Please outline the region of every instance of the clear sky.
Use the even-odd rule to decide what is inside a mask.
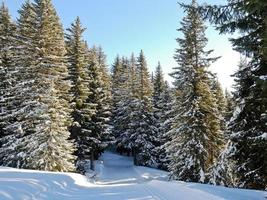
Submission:
[[[179,0],[63,0],[52,0],[55,6],[65,28],[69,27],[70,23],[79,15],[83,24],[87,29],[84,35],[90,46],[95,45],[101,45],[107,55],[107,61],[110,66],[117,54],[127,56],[134,52],[137,56],[142,48],[147,58],[150,71],[153,71],[159,61],[161,62],[166,79],[172,81],[168,75],[176,65],[173,56],[175,50],[178,46],[175,40],[180,35],[176,30],[180,25],[180,21],[184,15],[183,11],[176,2]],[[227,40],[229,36],[221,35],[211,27],[206,32],[209,39],[208,49],[215,49],[214,55],[223,57],[209,68],[217,74],[221,83],[224,88],[230,88],[234,80],[229,76],[234,73],[237,68],[237,64],[239,59],[239,54],[231,50],[231,43]],[[17,18],[17,11],[25,0],[3,0],[9,7],[12,17]],[[200,3],[216,3],[223,4],[226,0],[201,0]],[[186,3],[190,3],[191,0],[182,0]]]

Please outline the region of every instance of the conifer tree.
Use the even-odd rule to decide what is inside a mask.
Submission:
[[[225,186],[230,187],[234,186],[236,178],[234,177],[236,177],[233,170],[234,168],[234,164],[233,160],[230,159],[231,153],[233,149],[233,145],[231,141],[229,139],[223,150],[219,156],[217,160],[214,164],[210,169],[208,176],[208,181],[210,184],[217,185],[221,185]]]
[[[162,69],[161,68],[160,62],[158,62],[158,66],[156,68],[155,75],[153,75],[153,81],[152,79],[153,89],[152,99],[153,109],[153,113],[156,119],[156,125],[159,130],[162,123],[162,122],[160,119],[163,109],[160,104],[159,106],[159,102],[161,99],[162,95],[164,91],[164,86],[165,86]],[[159,133],[160,135],[160,132]]]
[[[212,89],[215,97],[217,106],[218,114],[220,120],[220,124],[221,128],[220,128],[224,133],[226,130],[226,118],[225,120],[226,114],[226,100],[221,86],[218,80],[214,79],[216,80],[213,80],[213,85]]]
[[[232,162],[235,162],[234,171],[237,175],[236,185],[240,187],[257,188],[264,188],[265,181],[264,175],[259,175],[262,173],[264,174],[265,169],[261,169],[262,165],[264,165],[264,161],[260,159],[265,159],[265,153],[259,153],[258,150],[265,150],[264,146],[266,142],[264,142],[264,136],[263,138],[253,135],[258,133],[256,133],[247,129],[247,126],[251,126],[255,128],[258,124],[249,124],[253,122],[251,121],[247,122],[243,119],[249,118],[245,113],[249,112],[251,116],[252,112],[245,109],[250,109],[254,110],[250,107],[251,106],[259,105],[252,102],[247,108],[245,103],[246,99],[251,99],[251,85],[254,80],[252,75],[251,64],[245,60],[241,60],[239,66],[239,70],[235,74],[236,80],[235,78],[236,83],[235,87],[236,91],[234,94],[235,104],[237,105],[234,110],[233,116],[229,123],[229,127],[230,137],[233,147],[229,153],[231,156],[230,158]],[[258,152],[260,157],[255,157]],[[250,173],[246,170],[253,169]],[[253,158],[253,161],[250,160]]]
[[[171,107],[172,102],[170,89],[167,82],[164,82],[164,79],[161,66],[159,62],[153,77],[153,94],[152,98],[153,106],[153,113],[156,120],[156,125],[158,132],[157,139],[158,137],[158,143],[156,144],[157,152],[156,158],[157,160],[158,167],[166,170],[169,160],[168,156],[166,152],[165,145],[168,140],[166,134],[170,129],[170,122],[169,118],[171,118],[171,113],[172,105]]]
[[[237,106],[234,117],[229,126],[231,133],[230,137],[235,150],[232,154],[232,158],[236,163],[235,172],[238,176],[237,186],[247,188],[265,189],[267,184],[266,173],[267,166],[266,157],[267,141],[266,143],[267,104],[267,66],[267,15],[266,11],[267,7],[267,1],[254,0],[242,1],[228,0],[226,5],[222,6],[204,6],[199,8],[200,12],[216,26],[220,33],[227,33],[242,32],[241,36],[231,40],[234,49],[246,56],[250,58],[250,60],[246,67],[242,67],[236,75],[238,83],[238,95]]]
[[[170,162],[170,157],[167,151],[166,150],[166,145],[170,140],[169,136],[168,138],[168,133],[171,129],[172,125],[172,120],[174,115],[173,108],[173,100],[171,88],[169,86],[167,81],[165,81],[163,89],[163,91],[160,96],[157,104],[159,109],[157,121],[158,127],[158,135],[159,145],[157,148],[158,167],[161,169],[167,170]]]
[[[151,104],[152,91],[152,87],[150,78],[149,73],[147,68],[147,64],[146,59],[142,50],[141,51],[137,61],[137,74],[139,81],[138,89],[139,93],[139,99],[145,101],[146,103]],[[150,106],[152,105],[148,105]]]
[[[132,53],[130,58],[129,61],[129,71],[130,85],[130,89],[133,97],[137,98],[138,96],[138,78],[137,63],[136,59],[134,55],[134,53]]]
[[[176,50],[175,59],[179,65],[172,74],[175,80],[176,97],[175,108],[178,114],[174,118],[173,126],[169,134],[171,141],[169,142],[168,149],[172,159],[169,168],[173,177],[179,180],[198,182],[204,182],[206,173],[215,161],[219,154],[222,143],[219,117],[216,115],[218,112],[214,96],[211,89],[211,84],[207,68],[211,62],[214,62],[217,58],[208,57],[212,51],[205,51],[204,49],[207,43],[207,39],[205,36],[205,26],[200,16],[197,11],[197,5],[195,0],[193,0],[190,8],[187,12],[187,15],[181,23],[182,27],[178,30],[183,33],[184,38],[177,38],[180,48]]]
[[[225,90],[225,96],[226,106],[225,110],[226,108],[225,119],[227,125],[230,121],[231,117],[232,117],[235,104],[233,99],[233,95],[227,90]]]
[[[31,111],[33,129],[30,134],[23,137],[22,144],[22,151],[25,152],[24,161],[26,163],[23,167],[42,170],[57,171],[71,171],[75,169],[73,164],[75,157],[72,155],[74,150],[73,142],[69,140],[70,134],[68,130],[68,126],[71,122],[69,100],[68,93],[70,85],[67,79],[68,73],[65,55],[66,53],[63,30],[55,10],[50,0],[35,0],[32,6],[35,18],[32,28],[33,34],[33,39],[32,44],[34,44],[34,59],[36,60],[35,67],[34,91],[38,91],[32,99],[37,102],[38,108]]]
[[[159,62],[157,67],[155,73],[153,80],[153,106],[156,112],[157,108],[158,109],[156,104],[157,104],[160,99],[160,97],[162,94],[163,93],[165,84],[164,81],[162,70],[160,63],[161,62]]]
[[[128,59],[126,58],[122,58],[121,62],[121,66],[119,65],[116,67],[122,67],[118,78],[119,78],[121,84],[119,88],[117,88],[117,96],[119,93],[119,100],[116,105],[114,114],[114,126],[114,130],[116,126],[116,138],[117,150],[121,153],[127,153],[128,156],[131,152],[132,154],[131,143],[130,139],[131,137],[131,130],[129,126],[131,122],[131,116],[135,107],[133,106],[135,101],[137,100],[137,98],[134,94],[134,88],[131,87],[137,83],[133,83],[132,68],[130,63]]]
[[[88,69],[87,67],[89,63],[87,58],[88,50],[86,46],[83,38],[83,34],[85,30],[82,26],[79,17],[77,17],[74,23],[72,23],[70,28],[66,30],[69,32],[66,35],[67,53],[69,64],[69,78],[72,82],[72,86],[70,92],[71,97],[72,95],[72,105],[73,109],[72,116],[74,121],[71,127],[71,137],[76,141],[77,147],[76,155],[78,156],[77,167],[79,170],[83,170],[80,164],[89,154],[90,150],[89,149],[89,132],[85,126],[86,122],[90,121],[91,117],[94,112],[86,101],[90,92],[89,86],[90,78],[88,74]]]
[[[111,120],[110,120],[112,115],[111,110],[111,103],[112,99],[111,92],[111,78],[106,61],[106,56],[101,46],[98,46],[100,47],[94,49],[94,48],[90,51],[96,56],[99,68],[100,76],[101,81],[102,79],[103,84],[102,89],[104,93],[105,96],[102,102],[103,109],[105,110],[106,116],[109,120],[106,123],[106,131],[112,132],[111,131]],[[113,137],[112,141],[114,139]]]
[[[134,159],[136,165],[141,165],[152,166],[156,164],[155,155],[156,154],[155,149],[155,143],[157,143],[157,129],[155,125],[155,119],[153,115],[152,108],[152,88],[148,71],[145,56],[142,50],[138,58],[137,73],[137,87],[139,92],[138,97],[132,102],[131,107],[131,123],[129,124],[129,128],[130,142],[129,146],[131,149]]]
[[[234,165],[236,164],[234,158],[233,160],[233,156],[235,153],[235,146],[233,142],[231,140],[231,134],[230,130],[227,130],[225,135],[226,139],[228,139],[227,145],[225,147],[218,160],[215,164],[211,169],[209,180],[211,184],[218,185],[233,186],[239,183],[238,182],[238,181],[235,170],[236,166]],[[237,104],[240,100],[239,88],[242,84],[243,87],[247,89],[246,86],[246,81],[249,76],[251,72],[248,67],[248,63],[245,58],[240,61],[239,67],[239,71],[235,73],[236,78],[236,82],[237,82],[235,86],[236,90],[236,92],[234,92],[234,97],[236,100]],[[229,115],[231,115],[231,120],[230,118],[228,122],[230,127],[235,118],[239,113],[240,111],[238,106],[233,113],[233,111],[229,112]],[[230,102],[231,106],[233,103]],[[230,108],[228,109],[234,109],[232,108],[234,107]],[[228,100],[231,101],[231,99]]]
[[[100,67],[96,56],[90,60],[89,64],[88,69],[90,80],[88,87],[90,91],[89,95],[86,101],[90,108],[93,112],[90,120],[85,122],[84,121],[85,129],[82,131],[88,135],[86,139],[88,141],[87,146],[89,152],[91,163],[90,168],[94,171],[94,160],[97,160],[102,152],[113,139],[110,134],[110,131],[108,123],[109,121],[110,113],[106,106],[103,102],[105,102],[107,98],[104,88],[105,88],[105,84],[102,80],[102,76]]]
[[[120,152],[127,152],[127,154],[131,153],[134,157],[135,164],[140,165],[155,166],[155,148],[154,150],[156,134],[155,120],[153,116],[151,99],[152,95],[152,89],[146,64],[146,61],[143,52],[141,52],[137,63],[132,53],[130,60],[123,58],[122,60],[116,59],[113,70],[113,95],[113,104],[115,109],[113,113],[114,123],[113,129],[116,135],[117,149]]]
[[[111,80],[106,61],[106,56],[101,46],[100,46],[94,50],[92,51],[96,51],[97,58],[99,65],[102,78],[103,82],[105,86],[105,89],[107,93],[110,93],[111,84]],[[110,97],[110,94],[106,94],[109,95]]]
[[[120,152],[129,152],[129,149],[127,150],[125,145],[120,140],[121,135],[125,130],[128,123],[126,122],[125,113],[123,110],[126,103],[126,101],[129,96],[129,91],[127,86],[128,78],[128,70],[126,65],[125,64],[125,60],[124,58],[124,62],[118,55],[114,62],[112,70],[112,134],[116,137],[117,149]]]
[[[24,144],[22,141],[24,136],[26,136],[34,132],[34,126],[35,126],[33,122],[36,117],[36,113],[35,111],[40,110],[41,105],[37,102],[38,94],[37,88],[35,82],[37,72],[36,63],[37,62],[36,57],[36,46],[34,43],[36,34],[33,27],[36,27],[35,21],[36,17],[32,4],[27,0],[22,6],[22,7],[19,11],[20,16],[19,16],[17,24],[16,41],[17,46],[16,51],[17,58],[12,60],[16,60],[17,66],[17,73],[12,75],[16,80],[16,86],[13,86],[16,96],[16,105],[20,108],[20,112],[17,112],[16,119],[17,122],[12,124],[19,124],[19,134],[16,134],[16,137],[10,138],[5,142],[5,148],[2,149],[5,157],[4,159],[4,165],[16,167],[26,167]],[[8,153],[4,152],[8,150]]]
[[[18,86],[16,77],[18,73],[19,68],[17,56],[17,43],[16,26],[12,21],[7,7],[3,3],[0,8],[0,80],[1,78],[0,85],[0,160],[0,164],[12,166],[16,166],[13,160],[10,160],[9,155],[14,153],[13,149],[9,147],[12,143],[14,145],[13,148],[17,143],[17,138],[20,133],[21,125],[17,118],[21,111],[21,107],[19,103],[19,99],[17,99],[16,92]]]

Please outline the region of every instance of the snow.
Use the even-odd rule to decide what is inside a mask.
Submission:
[[[259,76],[260,79],[265,81],[266,79],[267,81],[267,76],[265,75],[261,75],[263,76]]]
[[[0,167],[0,200],[65,200],[120,200],[200,200],[264,200],[267,194],[263,191],[236,189],[222,187],[203,184],[179,182],[180,181],[168,181],[168,173],[160,170],[144,167],[134,166],[132,158],[127,157],[108,152],[106,152],[97,163],[96,168],[98,174],[95,181],[89,181],[86,176],[73,173],[62,173],[28,170]]]

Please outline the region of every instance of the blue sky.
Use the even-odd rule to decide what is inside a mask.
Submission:
[[[137,55],[143,49],[147,59],[150,71],[154,70],[159,60],[161,62],[166,79],[172,81],[168,74],[176,64],[173,58],[174,50],[178,47],[175,39],[180,35],[176,30],[180,25],[180,21],[184,15],[183,11],[177,3],[177,0],[64,0],[52,0],[55,6],[65,28],[69,27],[70,24],[78,15],[81,19],[83,26],[87,28],[84,36],[90,46],[95,45],[101,45],[107,55],[108,64],[111,64],[117,54],[128,56],[133,52]],[[221,35],[211,27],[207,31],[207,36],[209,39],[208,49],[215,49],[214,56],[222,56],[222,58],[210,67],[211,71],[217,73],[220,81],[224,87],[229,89],[234,80],[229,76],[234,73],[237,68],[237,63],[239,59],[239,55],[231,50],[231,46],[228,40],[228,36]],[[3,0],[8,6],[13,17],[17,17],[17,11],[24,0]],[[202,0],[199,2],[216,3],[223,4],[225,0]],[[186,3],[190,3],[190,0],[182,0]]]

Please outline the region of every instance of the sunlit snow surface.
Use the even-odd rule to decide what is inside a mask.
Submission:
[[[25,170],[21,170],[10,168],[0,167],[0,200],[80,200],[224,200],[264,200],[267,195],[264,191],[234,189],[201,184],[178,182],[173,181],[169,182],[167,173],[163,171],[142,167],[133,166],[133,160],[130,158],[108,152],[103,155],[101,159],[97,164],[98,175],[95,182],[89,182],[86,177],[78,174],[70,173],[59,173]]]

